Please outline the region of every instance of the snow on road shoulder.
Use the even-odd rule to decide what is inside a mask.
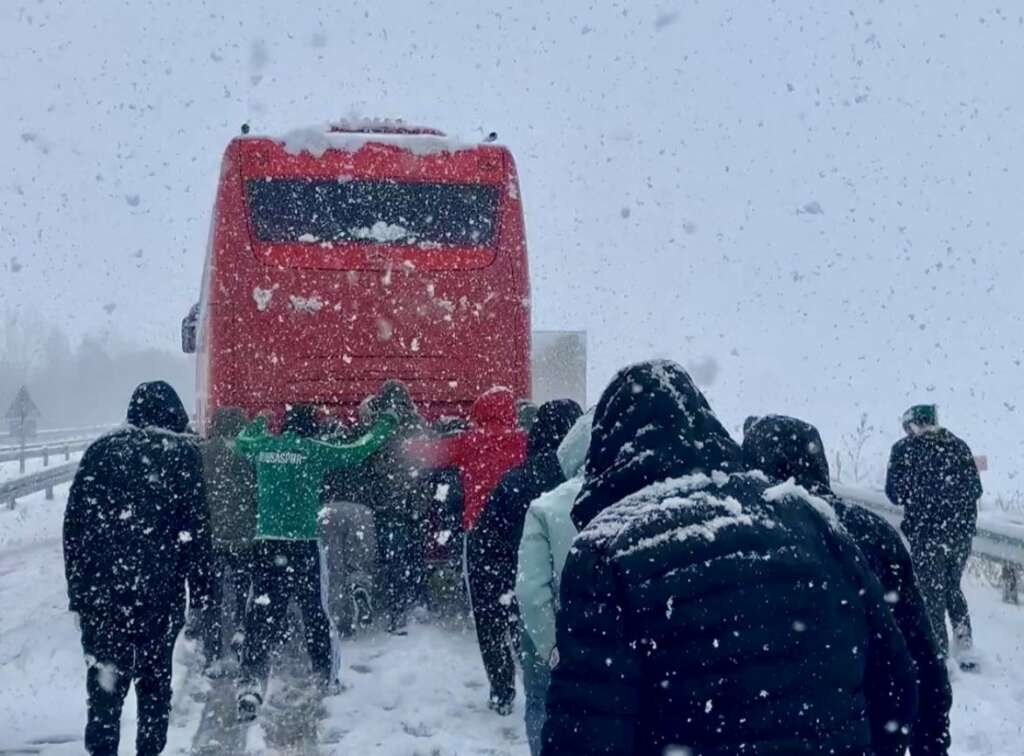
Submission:
[[[14,549],[20,548],[61,537],[63,516],[70,483],[55,487],[53,500],[46,500],[44,492],[39,492],[20,498],[13,509],[8,508],[7,503],[0,503],[0,557]],[[58,562],[63,558],[58,555]]]
[[[952,679],[954,698],[951,720],[952,745],[950,756],[1012,756],[1022,752],[1021,744],[1024,737],[1024,719],[1020,716],[1024,708],[1024,607],[1001,603],[999,591],[986,582],[967,577],[964,584],[970,608],[977,652],[981,660],[981,670],[977,673],[954,672]]]
[[[343,678],[349,689],[326,701],[328,716],[322,728],[321,753],[393,756],[527,756],[521,694],[512,717],[499,717],[486,708],[488,689],[472,630],[413,625],[407,637],[375,636],[343,643]],[[54,502],[31,496],[14,511],[0,511],[0,753],[27,748],[44,756],[81,754],[85,712],[84,665],[78,634],[67,608],[60,538],[66,486]],[[1024,608],[1001,603],[997,589],[982,580],[968,578],[965,587],[971,607],[982,672],[955,674],[951,756],[1008,756],[1019,753],[1024,727]],[[175,652],[174,707],[167,754],[188,754],[200,719],[207,682],[197,673],[198,661],[193,644],[181,640]],[[135,726],[134,696],[126,702],[121,754],[131,753]]]
[[[323,754],[378,754],[382,756],[477,756],[527,756],[529,752],[525,737],[521,687],[512,716],[501,717],[487,709],[488,688],[472,629],[457,630],[415,625],[406,637],[379,636],[348,643],[343,646],[343,678],[348,688],[343,694],[327,700],[328,716],[321,741]]]

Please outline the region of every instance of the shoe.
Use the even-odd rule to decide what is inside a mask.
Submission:
[[[252,722],[256,719],[258,711],[262,703],[262,698],[257,693],[251,692],[241,694],[238,698],[238,714],[237,718],[240,723],[248,723]]]
[[[400,617],[391,617],[388,623],[387,632],[392,635],[399,636],[404,636],[408,635],[406,620],[404,615]]]
[[[371,598],[366,590],[361,588],[357,588],[353,590],[352,596],[354,607],[355,627],[359,629],[364,629],[371,626],[374,618]]]
[[[500,716],[510,716],[513,712],[513,700],[501,700],[492,696],[488,702],[488,708],[496,713]]]
[[[318,691],[322,697],[331,697],[339,695],[346,689],[339,679],[335,678],[329,681],[320,680],[317,685]]]
[[[228,675],[228,670],[224,660],[222,659],[216,659],[208,664],[203,671],[204,676],[212,680],[222,679]]]
[[[980,666],[980,659],[977,653],[972,650],[959,651],[955,656],[956,662],[961,671],[970,673],[978,671]]]

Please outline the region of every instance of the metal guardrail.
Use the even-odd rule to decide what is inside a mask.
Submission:
[[[40,429],[36,430],[34,437],[36,444],[42,444],[44,439],[54,443],[61,440],[76,438],[90,437],[94,438],[103,433],[117,426],[117,422],[103,425],[84,426],[72,428]],[[0,434],[0,446],[19,446],[20,439],[3,430]]]
[[[58,485],[69,482],[73,479],[78,467],[78,461],[72,461],[43,471],[26,475],[4,482],[0,484],[0,504],[6,503],[8,507],[13,509],[18,498],[41,491],[45,491],[46,499],[53,500],[53,488]]]
[[[38,458],[43,458],[45,467],[49,465],[49,457],[63,455],[66,462],[68,461],[72,452],[82,451],[95,440],[95,436],[87,438],[80,438],[22,446],[0,446],[0,463],[12,461],[21,461]]]
[[[1004,600],[1009,603],[1019,603],[1018,590],[1024,565],[1024,536],[1008,532],[1013,526],[1004,527],[980,520],[972,545],[972,555],[996,564],[1000,567],[1000,579]],[[867,490],[834,483],[832,491],[842,498],[860,505],[884,518],[898,529],[903,517],[903,509],[892,504],[883,492]]]

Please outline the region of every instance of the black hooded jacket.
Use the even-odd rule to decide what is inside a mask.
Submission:
[[[418,411],[407,387],[401,381],[389,380],[384,383],[379,393],[366,407],[364,420],[372,422],[382,413],[392,413],[398,423],[393,435],[367,462],[366,466],[355,473],[362,476],[365,487],[365,503],[372,508],[377,516],[400,522],[416,522],[425,516],[430,500],[427,478],[417,464],[405,454],[404,445],[408,440],[425,437],[430,433],[429,427]]]
[[[834,509],[847,532],[860,549],[868,565],[880,581],[889,607],[916,666],[918,688],[919,710],[911,731],[910,753],[914,756],[946,754],[950,745],[949,714],[952,698],[947,669],[941,658],[915,577],[910,555],[896,530],[880,517],[854,504],[846,502],[831,492],[828,462],[820,435],[814,426],[792,417],[770,415],[758,420],[747,433],[742,447],[747,468],[760,470],[770,477],[780,481],[791,479],[814,495],[824,498]],[[876,748],[878,756],[903,752]]]
[[[967,444],[945,428],[937,427],[903,438],[893,446],[887,471],[886,492],[892,502],[904,508],[903,532],[912,540],[958,544],[969,543],[976,533],[977,503],[982,494],[982,487],[978,470],[971,451]]]
[[[571,514],[581,529],[563,572],[557,630],[558,664],[553,671],[543,738],[545,755],[608,754],[660,756],[672,745],[693,756],[871,755],[872,744],[866,695],[892,704],[873,708],[870,715],[898,725],[913,721],[915,692],[910,658],[885,606],[882,591],[851,542],[809,498],[770,488],[762,475],[741,472],[741,453],[684,370],[672,362],[651,362],[626,368],[611,381],[596,409],[584,487]]]
[[[187,434],[188,417],[175,391],[165,382],[142,383],[133,394],[127,413],[127,425],[97,440],[85,452],[72,485],[64,518],[64,555],[70,609],[81,614],[83,621],[110,622],[142,632],[171,618],[183,618],[187,582],[198,604],[209,594],[210,536],[205,508],[202,461],[197,438]]]
[[[475,526],[468,534],[468,572],[475,601],[494,602],[514,589],[519,547],[527,511],[531,503],[542,494],[555,488],[565,480],[557,455],[558,446],[583,412],[573,400],[554,400],[543,404],[539,409],[529,432],[526,459],[523,464],[507,472],[490,496]]]
[[[247,459],[233,451],[233,441],[247,423],[244,412],[238,407],[220,407],[213,413],[209,438],[202,445],[205,489],[212,541],[217,548],[250,546],[256,537],[257,489],[254,470]]]

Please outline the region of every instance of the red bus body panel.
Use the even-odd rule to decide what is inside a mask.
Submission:
[[[305,151],[294,155],[273,139],[237,138],[227,147],[222,165],[200,302],[197,371],[197,415],[204,432],[213,408],[238,405],[251,414],[270,410],[278,418],[288,404],[311,403],[345,415],[389,377],[403,380],[427,415],[464,414],[472,400],[494,385],[508,386],[519,397],[530,396],[529,287],[523,219],[514,162],[505,148],[488,144],[450,152],[417,154],[396,144],[367,143],[353,153],[331,148],[318,157]],[[326,179],[494,185],[498,191],[496,231],[486,246],[466,247],[365,242],[327,243],[261,242],[251,228],[245,182],[260,179]]]

